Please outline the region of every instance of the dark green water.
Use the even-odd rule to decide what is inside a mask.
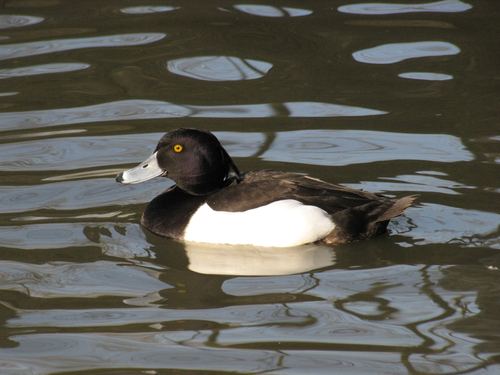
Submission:
[[[500,374],[500,68],[500,3],[484,0],[397,3],[332,1],[261,2],[255,5],[228,2],[15,0],[0,2],[0,374],[198,374],[217,373],[336,374]],[[314,245],[282,249],[186,244],[158,238],[144,230],[138,222],[146,203],[172,183],[164,178],[128,187],[114,182],[115,175],[147,158],[163,133],[181,127],[199,127],[215,132],[241,170],[276,169],[306,173],[323,180],[393,196],[421,194],[417,204],[390,225],[391,234],[371,241],[334,247]]]

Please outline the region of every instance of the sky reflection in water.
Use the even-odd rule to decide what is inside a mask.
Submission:
[[[400,43],[387,44],[355,52],[352,55],[355,60],[359,62],[371,64],[391,64],[403,61],[409,59],[426,57],[454,55],[460,53],[460,49],[451,43],[443,42],[437,42],[430,41],[426,42]]]
[[[0,60],[5,60],[58,52],[86,48],[109,47],[132,46],[141,45],[155,42],[167,36],[162,33],[138,33],[136,34],[130,34],[103,36],[87,38],[77,38],[57,40],[49,40],[45,41],[16,44],[8,44],[0,45]]]
[[[406,13],[419,12],[443,12],[448,13],[463,12],[473,8],[470,4],[465,3],[458,0],[445,0],[432,3],[412,4],[402,4],[380,3],[364,3],[348,5],[345,5],[338,8],[340,12],[356,14],[374,15]]]
[[[276,111],[276,104],[223,105],[211,106],[182,105],[159,101],[141,100],[128,100],[101,104],[78,108],[54,109],[11,113],[5,112],[0,114],[0,125],[4,129],[24,129],[37,128],[45,126],[53,126],[108,121],[171,118],[188,117],[211,118],[259,118],[279,116],[283,116],[283,111],[287,112],[289,117],[332,117],[381,115],[387,112],[357,107],[325,103],[297,102],[281,103],[282,111]]]
[[[202,56],[172,60],[167,63],[167,69],[172,73],[196,79],[208,81],[234,81],[255,79],[263,77],[272,67],[272,64],[266,62],[227,56]]]

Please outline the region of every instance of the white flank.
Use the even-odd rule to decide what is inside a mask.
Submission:
[[[317,207],[305,205],[297,201],[289,199],[274,202],[265,206],[243,212],[236,212],[214,211],[206,204],[202,205],[193,216],[186,229],[184,239],[190,241],[211,243],[240,244],[246,244],[258,246],[281,247],[295,246],[316,241],[326,236],[335,226],[325,211]]]

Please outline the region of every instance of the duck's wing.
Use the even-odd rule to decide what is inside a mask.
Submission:
[[[416,195],[404,197],[399,199],[392,199],[379,195],[332,184],[300,174],[271,171],[259,171],[242,174],[240,183],[233,181],[230,185],[209,197],[207,202],[214,210],[223,211],[240,212],[259,207],[279,200],[293,199],[305,204],[319,207],[328,213],[336,227],[323,241],[327,243],[340,243],[371,238],[384,232],[390,219],[402,215],[416,197]]]
[[[331,215],[343,210],[364,205],[368,203],[376,201],[381,203],[386,202],[393,206],[394,201],[388,198],[371,193],[328,183],[305,175],[267,170],[263,171],[247,172],[243,174],[240,184],[235,182],[211,196],[207,202],[214,210],[223,211],[239,212],[258,207],[280,200],[293,199],[305,204],[320,207]]]

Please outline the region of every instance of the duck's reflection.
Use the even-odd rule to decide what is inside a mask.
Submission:
[[[243,296],[234,295],[224,291],[223,284],[240,276],[280,276],[304,273],[334,265],[336,258],[333,248],[314,244],[287,248],[265,248],[237,245],[221,245],[171,241],[156,236],[145,231],[148,242],[152,245],[150,249],[155,259],[154,265],[167,268],[160,274],[160,280],[172,287],[159,291],[147,301],[140,299],[131,299],[126,302],[131,305],[151,305],[172,309],[180,308],[184,309],[217,308],[228,306],[238,306],[322,300],[299,287],[292,292],[261,291]],[[304,277],[304,284],[309,285],[309,277]]]
[[[188,260],[188,268],[192,271],[203,274],[228,275],[251,276],[271,276],[296,274],[330,266],[335,263],[335,253],[331,247],[312,244],[286,248],[272,248],[236,245],[219,245],[190,242],[186,244],[185,249]]]
[[[274,276],[298,274],[331,266],[335,264],[336,256],[333,248],[325,245],[309,244],[300,246],[275,248],[244,245],[211,244],[192,242],[180,242],[168,240],[153,235],[146,231],[149,242],[156,245],[153,249],[157,263],[175,270],[183,271],[187,270],[206,275],[243,276]],[[164,247],[166,242],[168,245],[168,249]]]

